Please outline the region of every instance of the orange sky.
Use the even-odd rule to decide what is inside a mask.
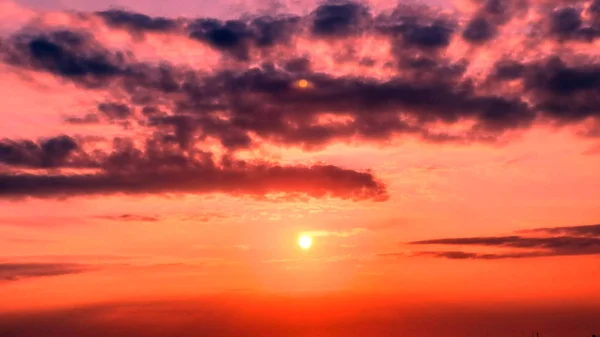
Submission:
[[[0,323],[17,337],[40,333],[18,323],[60,319],[94,311],[93,325],[117,326],[115,335],[132,332],[118,320],[151,322],[156,313],[129,304],[164,301],[155,309],[199,313],[195,306],[203,301],[222,319],[240,317],[238,326],[225,320],[212,331],[189,326],[189,331],[269,335],[252,320],[282,321],[278,331],[294,335],[335,335],[362,326],[361,335],[383,335],[392,331],[415,336],[431,335],[436,324],[450,335],[468,335],[497,328],[497,317],[508,317],[504,334],[543,327],[562,337],[572,330],[591,335],[600,328],[589,313],[600,305],[600,142],[598,40],[583,28],[596,27],[599,17],[584,0],[566,8],[577,12],[581,20],[574,29],[567,14],[551,16],[568,6],[541,1],[525,9],[507,4],[502,15],[468,1],[428,8],[398,7],[396,12],[382,11],[392,5],[382,2],[365,7],[332,8],[338,3],[304,4],[297,22],[276,28],[271,46],[261,46],[255,31],[212,31],[192,20],[203,15],[191,12],[167,26],[130,16],[113,17],[92,12],[89,4],[68,5],[33,1],[2,3],[0,76],[0,136],[0,311],[23,313]],[[378,305],[401,314],[401,330],[386,330],[392,319],[376,310]],[[499,69],[509,59],[520,64],[519,74],[506,81]],[[165,314],[159,326],[187,327],[190,321]],[[312,236],[313,247],[303,251],[296,243],[302,233]],[[157,15],[147,4],[122,3],[130,9]],[[240,8],[242,20],[250,20],[261,5]],[[294,318],[316,315],[306,332]],[[72,44],[57,31],[72,32],[82,40]],[[487,20],[485,28],[468,26],[473,18]],[[434,66],[407,66],[402,62],[432,61]],[[426,316],[432,320],[427,328],[407,328],[411,321],[428,326]],[[223,12],[208,6],[206,16],[223,16]],[[310,68],[291,69],[291,60]],[[48,330],[64,334],[63,326],[52,326]],[[414,28],[402,16],[417,18]],[[468,326],[480,319],[481,330]],[[561,323],[554,326],[550,317],[560,317]],[[165,16],[179,16],[176,7]],[[385,31],[393,22],[396,32]],[[364,317],[361,307],[374,315]]]

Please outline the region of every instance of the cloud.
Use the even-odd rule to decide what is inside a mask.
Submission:
[[[504,237],[487,237],[457,238],[430,240],[410,242],[411,244],[422,245],[467,245],[494,246],[518,248],[537,248],[557,250],[560,249],[574,250],[592,248],[600,248],[600,238],[562,236],[558,237],[533,237],[508,236]]]
[[[533,252],[511,253],[475,253],[459,251],[433,251],[429,252],[425,251],[421,251],[413,254],[413,256],[427,256],[431,257],[451,259],[456,260],[466,260],[471,259],[486,260],[509,259],[527,258],[549,256],[555,255],[542,252]]]
[[[600,237],[600,224],[596,224],[592,225],[575,226],[567,227],[557,227],[539,228],[528,230],[519,231],[522,233],[527,233],[553,235],[571,235],[589,237]]]
[[[482,18],[475,18],[469,22],[464,31],[462,37],[466,40],[472,43],[482,43],[486,42],[494,37],[496,33],[495,27],[489,23],[486,19]]]
[[[110,119],[127,119],[131,115],[131,111],[130,107],[124,104],[113,102],[108,102],[104,103],[100,103],[98,106],[98,110],[104,114]]]
[[[88,44],[89,35],[65,30],[59,30],[46,34],[41,34],[33,36],[16,36],[12,46],[13,50],[8,50],[5,61],[10,64],[21,65],[26,65],[33,68],[47,71],[51,73],[73,79],[81,79],[87,76],[94,76],[100,78],[105,78],[117,75],[123,71],[116,64],[118,58],[114,55],[110,55],[106,50],[92,50]],[[26,59],[20,58],[26,55]]]
[[[330,195],[350,199],[385,199],[385,186],[370,172],[362,172],[326,165],[289,166],[246,157],[267,147],[297,147],[310,152],[335,143],[360,141],[381,144],[397,137],[413,137],[425,142],[452,142],[462,144],[499,141],[537,125],[578,126],[583,122],[600,121],[600,64],[592,49],[584,56],[577,47],[593,41],[600,24],[593,5],[582,15],[583,1],[575,1],[578,5],[491,1],[479,2],[463,14],[446,12],[423,5],[402,4],[389,11],[377,11],[366,4],[349,1],[322,2],[306,15],[252,14],[229,20],[202,17],[186,18],[154,17],[121,9],[90,13],[64,13],[79,24],[54,25],[40,19],[2,40],[0,59],[13,70],[47,74],[86,90],[103,95],[106,99],[80,116],[71,115],[64,120],[71,130],[105,126],[122,127],[123,137],[112,139],[113,143],[136,143],[125,150],[119,144],[110,152],[106,143],[77,142],[75,136],[61,135],[51,139],[29,140],[6,139],[0,145],[0,161],[10,169],[0,177],[3,197],[165,193],[222,193],[259,195],[272,192],[299,193],[314,196]],[[160,39],[133,39],[126,50],[113,44],[114,37],[90,22],[138,35],[161,35]],[[187,63],[162,51],[162,44],[183,43],[182,49],[207,56],[201,62]],[[68,173],[58,170],[37,174],[24,169],[88,169],[95,173]],[[150,59],[140,51],[149,49],[156,51]],[[580,133],[592,138],[596,133],[590,130]],[[303,78],[310,86],[296,85]],[[484,63],[478,54],[487,55]]]
[[[378,141],[402,134],[436,142],[447,141],[472,142],[494,140],[505,132],[528,128],[537,122],[548,119],[559,124],[577,123],[588,117],[598,118],[600,111],[595,109],[599,65],[592,59],[576,62],[566,55],[542,55],[531,60],[498,58],[496,72],[491,72],[485,87],[477,84],[478,79],[470,77],[468,56],[455,60],[437,54],[434,50],[450,48],[463,19],[431,10],[399,7],[393,12],[374,15],[366,5],[350,2],[330,2],[319,6],[306,17],[282,16],[267,16],[225,21],[211,18],[181,19],[181,25],[190,37],[244,63],[231,67],[224,63],[208,73],[164,63],[160,65],[145,63],[103,45],[87,31],[20,32],[7,41],[6,62],[29,68],[47,71],[92,88],[119,88],[129,101],[101,104],[98,109],[112,118],[125,119],[137,108],[152,110],[154,105],[167,103],[171,111],[163,121],[186,121],[192,133],[201,133],[218,138],[229,149],[247,148],[256,138],[264,142],[308,148],[355,138]],[[299,59],[309,63],[314,55],[300,55],[292,48],[283,48],[297,37],[310,39],[344,40],[359,33],[374,38],[386,38],[390,44],[392,62],[387,79],[370,76],[343,75],[311,70],[305,63],[299,68],[312,85],[309,91],[293,86],[300,77],[288,66]],[[462,39],[494,49],[491,39],[498,34],[496,26],[511,24],[503,15],[514,15],[515,8],[487,3],[476,16],[466,21],[462,30]],[[99,13],[110,26],[124,29],[170,31],[174,21],[118,10]],[[474,126],[458,133],[435,131],[441,124],[449,127],[470,120]],[[510,93],[505,90],[504,80],[520,81],[520,93]],[[322,122],[323,116],[331,113],[345,117],[345,121]],[[554,14],[563,23],[574,10],[567,8],[556,11],[570,14]],[[151,116],[145,125],[164,125],[157,116]],[[358,68],[365,60],[348,54]],[[214,117],[217,110],[226,115],[227,119]],[[271,53],[266,48],[277,47]]]
[[[297,28],[298,20],[296,16],[289,15],[280,17],[262,16],[257,17],[248,22],[241,20],[229,20],[224,22],[220,20],[211,18],[204,18],[196,19],[188,23],[186,29],[189,33],[189,38],[205,43],[216,50],[220,51],[238,60],[245,61],[249,60],[249,53],[252,48],[264,49],[272,47],[279,44],[290,43],[292,36]]]
[[[175,20],[163,17],[151,17],[140,13],[136,13],[118,9],[112,9],[105,11],[97,12],[96,15],[100,16],[105,22],[108,25],[115,28],[120,28],[135,31],[156,31],[163,32],[173,30],[177,27],[177,21]]]
[[[0,263],[0,281],[14,281],[27,278],[43,277],[64,275],[81,273],[88,269],[87,267],[75,264],[63,264],[59,263],[55,264],[51,263]]]
[[[501,252],[485,253],[458,251],[420,251],[412,254],[416,256],[428,256],[452,259],[483,259],[487,260],[498,259],[530,258],[535,257],[585,255],[600,255],[600,225],[587,225],[582,226],[539,228],[521,231],[519,233],[535,235],[537,236],[515,236],[477,237],[450,238],[415,241],[408,243],[412,245],[465,246],[479,246],[514,249],[509,252]]]
[[[213,193],[223,193],[245,195],[262,195],[272,193],[301,193],[313,197],[329,196],[355,200],[368,199],[383,200],[387,199],[385,188],[368,173],[342,169],[334,166],[306,166],[248,165],[243,167],[225,168],[217,168],[209,166],[163,172],[111,173],[72,175],[63,174],[51,175],[17,174],[0,174],[0,197],[9,198],[36,197],[63,197],[87,195],[133,194],[190,193],[200,194]]]
[[[581,10],[573,7],[563,7],[565,8],[560,8],[551,13],[549,25],[551,34],[562,40],[567,40],[569,39],[574,40],[593,41],[599,37],[600,37],[600,30],[598,26],[593,24],[589,26],[584,26]]]
[[[211,153],[190,149],[183,149],[175,142],[160,138],[148,141],[144,150],[137,149],[131,139],[115,139],[112,152],[108,153],[97,149],[89,153],[83,151],[70,155],[77,146],[71,138],[61,137],[36,144],[30,141],[8,142],[10,151],[2,151],[5,163],[18,167],[44,168],[49,167],[56,169],[73,167],[81,169],[95,170],[95,173],[83,172],[68,173],[51,171],[39,173],[18,172],[0,172],[0,198],[15,198],[36,197],[41,198],[91,195],[134,194],[193,193],[197,194],[216,193],[258,196],[281,193],[291,195],[298,194],[314,197],[335,197],[344,199],[361,200],[371,199],[380,201],[388,198],[385,185],[378,181],[371,173],[345,169],[331,165],[300,165],[292,166],[262,161],[244,161],[225,156],[218,162]],[[65,143],[70,146],[58,146]]]
[[[37,142],[26,140],[12,140],[8,139],[0,140],[0,163],[18,167],[41,168],[63,167],[70,166],[69,159],[77,156],[76,152],[79,150],[79,145],[76,140],[68,136],[62,135],[55,137],[42,139]]]
[[[64,121],[69,124],[80,125],[92,124],[96,124],[100,123],[100,118],[99,120],[98,115],[91,113],[92,114],[87,114],[81,117],[77,116],[70,116],[65,118]]]
[[[330,36],[334,37],[339,36],[346,36],[360,33],[363,27],[360,27],[372,19],[368,9],[363,5],[356,3],[350,2],[332,3],[323,4],[317,7],[313,13],[314,17],[311,27],[312,34],[325,37]]]
[[[199,212],[195,214],[179,215],[171,217],[167,216],[132,214],[124,213],[126,214],[119,214],[101,215],[91,216],[94,219],[129,222],[129,221],[136,222],[157,222],[157,221],[174,219],[179,222],[187,221],[198,222],[207,222],[227,218],[227,215],[216,212],[210,212]]]
[[[94,218],[98,219],[118,221],[124,221],[145,222],[155,222],[160,220],[160,217],[154,216],[137,215],[129,214],[123,214],[119,215],[113,215],[95,216]]]

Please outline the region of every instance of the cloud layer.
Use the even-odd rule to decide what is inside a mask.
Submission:
[[[0,161],[7,169],[0,174],[1,197],[51,197],[74,195],[164,193],[295,194],[360,199],[386,200],[386,186],[372,174],[323,164],[293,166],[262,160],[256,153],[270,147],[298,147],[308,152],[337,142],[363,142],[382,143],[401,136],[415,137],[427,142],[495,142],[537,125],[574,126],[583,136],[594,137],[599,131],[600,64],[597,60],[596,40],[600,35],[600,16],[597,3],[586,1],[537,2],[480,0],[453,12],[417,5],[402,4],[389,11],[378,12],[366,5],[347,1],[322,3],[306,15],[247,15],[240,19],[225,21],[213,18],[176,18],[156,17],[115,9],[92,13],[61,13],[61,21],[46,13],[1,41],[0,59],[16,73],[46,74],[94,93],[101,93],[107,99],[80,116],[64,116],[65,128],[118,126],[124,135],[93,144],[65,134],[39,140],[7,139],[0,141]],[[184,50],[204,55],[193,63],[161,54],[161,48],[176,43]],[[114,41],[124,33],[131,38],[123,47]],[[154,50],[152,57],[143,56],[144,47]],[[255,158],[239,159],[250,152]]]
[[[306,195],[314,197],[328,196],[359,200],[364,199],[384,200],[388,197],[385,187],[368,172],[359,172],[330,165],[300,165],[292,166],[256,160],[249,162],[224,156],[217,162],[213,154],[193,149],[184,150],[178,145],[171,144],[163,139],[148,140],[145,150],[140,150],[128,139],[115,139],[113,151],[108,153],[97,150],[86,152],[72,139],[66,136],[35,142],[27,141],[4,141],[0,146],[0,161],[15,168],[23,167],[33,169],[55,168],[70,168],[94,170],[94,173],[65,173],[50,171],[42,174],[14,171],[0,174],[0,197],[64,197],[82,195],[189,193],[222,193],[258,196],[273,193],[284,193],[288,195]]]

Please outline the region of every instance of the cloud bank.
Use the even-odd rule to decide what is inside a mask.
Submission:
[[[88,13],[38,13],[40,17],[1,40],[0,60],[15,73],[50,76],[107,98],[87,113],[64,117],[65,128],[116,126],[122,128],[123,136],[92,144],[66,134],[44,139],[7,139],[0,141],[0,162],[5,168],[0,175],[0,197],[10,198],[116,194],[211,193],[254,195],[277,193],[362,200],[387,200],[386,186],[374,174],[325,164],[291,165],[261,159],[256,153],[269,147],[296,147],[310,152],[334,143],[367,142],[378,144],[401,137],[413,137],[429,143],[494,143],[539,125],[576,128],[583,137],[596,137],[600,131],[600,67],[597,44],[600,33],[600,11],[595,1],[559,1],[489,0],[472,2],[454,12],[421,5],[400,4],[392,10],[377,11],[366,4],[347,1],[325,1],[305,15],[248,13],[240,19],[154,17],[119,9]],[[202,57],[192,62],[162,53],[161,48],[171,45]],[[114,41],[123,34],[130,38],[124,47]],[[143,51],[149,48],[155,52],[149,57]]]

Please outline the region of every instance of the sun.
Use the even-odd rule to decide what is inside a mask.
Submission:
[[[301,88],[306,88],[311,84],[307,81],[309,80],[304,79],[300,79],[297,83],[298,87]]]
[[[312,244],[312,240],[310,236],[305,235],[301,235],[300,237],[299,235],[298,242],[299,246],[304,250],[308,250],[311,246]]]

